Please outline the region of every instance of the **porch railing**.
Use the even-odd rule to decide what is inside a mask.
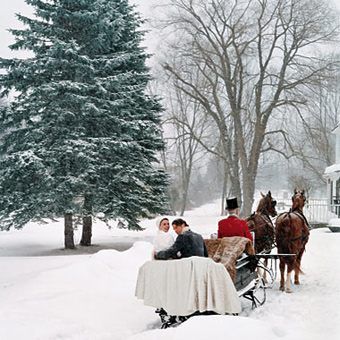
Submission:
[[[309,198],[306,203],[303,211],[307,219],[311,223],[327,223],[331,218],[335,218],[340,217],[340,200],[338,204],[333,203],[329,208],[328,205],[327,199]],[[285,211],[289,211],[292,205],[292,200],[278,200],[277,206],[278,214]]]

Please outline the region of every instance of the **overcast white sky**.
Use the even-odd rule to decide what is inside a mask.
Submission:
[[[25,52],[12,52],[8,47],[13,41],[12,35],[6,29],[12,28],[16,28],[20,27],[20,24],[16,18],[14,13],[18,13],[29,16],[33,13],[31,7],[26,4],[24,0],[1,0],[0,21],[0,57],[7,58],[15,56],[20,57],[25,56]],[[150,18],[152,11],[152,9],[155,5],[160,3],[160,0],[130,0],[130,2],[137,5],[137,10],[141,13],[143,17]],[[156,42],[155,36],[153,36],[151,31],[146,37],[146,45],[151,47],[151,52],[155,51]],[[340,0],[328,0],[335,3],[340,11]]]
[[[33,13],[32,7],[26,4],[24,0],[1,0],[0,19],[0,57],[7,58],[15,56],[20,57],[25,56],[25,52],[13,52],[7,46],[14,42],[11,34],[7,30],[10,28],[17,28],[21,27],[15,15],[17,13],[29,16]],[[160,0],[131,0],[129,1],[137,6],[137,10],[141,13],[144,18],[149,18],[151,15],[151,9],[155,4],[159,4]],[[153,44],[151,33],[149,33],[146,38],[146,44],[152,46]]]

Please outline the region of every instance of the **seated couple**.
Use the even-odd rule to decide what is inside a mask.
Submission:
[[[178,259],[194,256],[208,257],[208,253],[202,236],[191,231],[188,224],[183,219],[179,218],[173,221],[172,224],[174,230],[178,236],[177,237],[175,243],[172,236],[169,232],[170,224],[168,218],[162,218],[157,224],[159,230],[154,242],[154,258],[159,260]],[[228,212],[228,217],[218,222],[218,238],[237,236],[245,237],[253,241],[252,236],[246,222],[239,218],[239,210],[237,198],[231,198],[226,200],[226,209]]]
[[[188,258],[186,257],[197,256],[208,257],[207,250],[202,236],[191,231],[188,224],[183,219],[179,218],[173,221],[172,224],[173,229],[176,233],[178,235],[175,242],[171,234],[168,233],[170,226],[168,218],[162,218],[158,224],[158,232],[154,242],[154,258],[160,260],[175,259]]]

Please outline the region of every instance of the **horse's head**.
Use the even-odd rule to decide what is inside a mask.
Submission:
[[[277,202],[272,198],[271,193],[269,190],[268,192],[265,196],[262,192],[261,194],[262,198],[260,200],[257,210],[258,213],[264,213],[273,217],[277,215],[277,212],[275,207]]]
[[[292,210],[296,210],[297,209],[302,210],[305,204],[306,200],[305,192],[304,190],[300,190],[294,189],[294,194],[292,197]]]

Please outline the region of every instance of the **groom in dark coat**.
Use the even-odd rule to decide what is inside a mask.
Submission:
[[[165,250],[154,253],[155,259],[163,260],[174,259],[179,259],[194,256],[208,257],[207,250],[203,239],[201,235],[195,233],[190,230],[188,224],[182,219],[180,218],[173,221],[172,224],[174,230],[178,235],[176,240],[174,244],[169,248]]]

